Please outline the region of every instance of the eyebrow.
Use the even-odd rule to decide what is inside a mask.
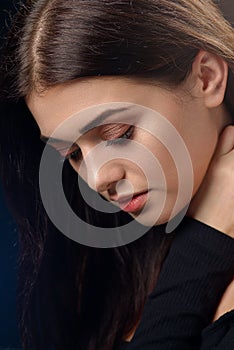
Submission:
[[[111,115],[113,115],[117,113],[126,111],[130,109],[132,107],[123,107],[125,108],[113,109],[109,109],[103,112],[99,115],[93,120],[78,131],[82,134],[97,126]],[[48,141],[51,143],[70,143],[70,141],[67,141],[59,139],[48,137],[44,135],[41,135],[40,138],[43,142],[47,143]]]

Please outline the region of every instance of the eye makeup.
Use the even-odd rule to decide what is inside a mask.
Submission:
[[[108,132],[104,132],[99,136],[103,139],[102,140],[106,142],[106,147],[111,146],[117,144],[124,144],[124,142],[132,137],[134,130],[134,125],[129,126],[125,124],[124,127],[125,131],[121,134],[120,133],[122,128],[123,131],[123,126],[119,126],[118,124],[117,129],[119,130],[111,129],[114,130],[114,136],[113,133],[110,129]],[[62,157],[66,160],[72,160],[77,162],[80,161],[82,156],[80,148],[79,149],[75,143],[70,149],[71,150],[62,149],[64,150],[58,150]],[[126,131],[126,126],[128,127]]]

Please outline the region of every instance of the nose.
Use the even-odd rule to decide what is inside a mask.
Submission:
[[[114,157],[113,153],[108,151],[108,150],[104,145],[98,149],[94,149],[95,143],[88,142],[90,143],[81,142],[80,147],[83,157],[83,167],[79,167],[79,169],[76,169],[83,178],[87,183],[89,187],[99,193],[102,193],[106,191],[110,194],[115,193],[115,189],[118,182],[119,181],[125,178],[125,169],[124,164],[119,157]]]
[[[125,177],[125,171],[123,165],[121,164],[120,163],[118,159],[109,162],[105,164],[97,171],[91,169],[87,169],[88,173],[88,179],[89,177],[88,185],[93,189],[99,193],[104,193],[102,192],[108,191],[109,195],[113,195],[116,191],[116,187],[117,183]],[[92,170],[93,171],[95,172],[91,174]]]

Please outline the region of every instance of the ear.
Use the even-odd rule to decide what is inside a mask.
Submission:
[[[216,55],[203,50],[200,50],[195,59],[192,66],[192,79],[194,84],[192,89],[195,90],[196,96],[202,97],[207,108],[213,108],[221,105],[224,99],[227,84],[228,72],[228,65],[226,61],[220,57]]]

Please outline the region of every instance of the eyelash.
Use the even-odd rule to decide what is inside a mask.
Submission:
[[[129,127],[126,132],[119,136],[118,138],[110,140],[106,140],[107,143],[106,146],[110,146],[116,144],[124,144],[125,141],[131,138],[132,135],[134,130],[134,126],[133,125]],[[65,160],[70,160],[79,161],[80,159],[80,149],[78,149],[69,154],[65,157]],[[78,160],[77,158],[78,156]]]
[[[107,142],[107,145],[105,146],[109,146],[113,144],[117,144],[122,143],[126,140],[130,139],[131,135],[132,137],[134,127],[133,125],[129,127],[126,132],[121,135],[118,138],[114,139],[105,141]]]

